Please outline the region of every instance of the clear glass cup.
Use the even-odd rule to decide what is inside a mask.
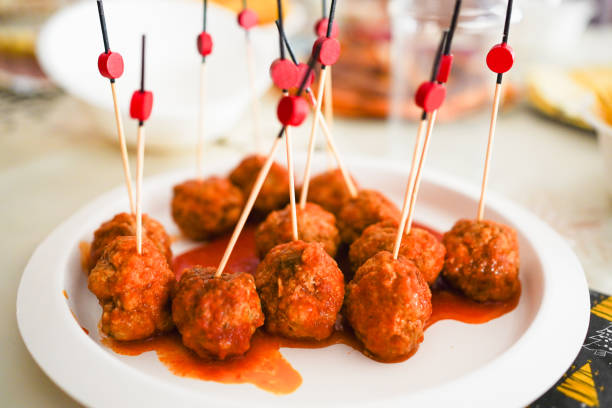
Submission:
[[[430,77],[432,64],[442,33],[449,25],[454,6],[455,0],[392,0],[389,5],[389,14],[391,18],[391,29],[392,93],[391,118],[401,118],[416,119],[421,115],[413,100],[415,91],[419,84]],[[454,57],[452,74],[447,85],[447,96],[444,107],[439,113],[438,118],[443,121],[451,120],[483,107],[490,101],[492,73],[485,67],[486,52],[501,39],[507,0],[464,0],[459,17],[457,29],[453,39],[452,50]],[[513,14],[516,18],[519,11],[515,8]]]

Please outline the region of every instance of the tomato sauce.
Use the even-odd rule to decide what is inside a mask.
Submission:
[[[277,394],[287,394],[296,390],[302,382],[301,376],[280,353],[280,347],[295,348],[321,348],[336,344],[344,344],[361,352],[371,358],[346,323],[340,319],[331,337],[323,341],[297,341],[270,335],[260,328],[252,338],[250,350],[243,356],[222,361],[201,358],[182,344],[179,333],[175,331],[169,334],[141,341],[129,342],[120,342],[107,338],[102,341],[120,355],[137,355],[150,351],[155,351],[160,361],[174,374],[185,377],[230,384],[249,383],[269,392]],[[473,324],[484,323],[510,312],[517,306],[520,294],[506,302],[488,303],[479,303],[471,300],[447,287],[442,280],[432,287],[433,312],[427,327],[441,320],[450,319]],[[196,265],[217,267],[227,244],[229,236],[200,246],[174,258],[173,267],[178,280],[185,269]],[[243,272],[254,273],[259,262],[255,249],[254,226],[248,225],[243,231],[228,262],[227,270],[231,272]],[[441,240],[441,234],[422,225],[414,225],[426,229]],[[342,270],[347,263],[340,258],[338,262]],[[405,361],[409,356],[398,361]]]

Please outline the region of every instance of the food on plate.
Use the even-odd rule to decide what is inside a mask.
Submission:
[[[302,241],[309,242],[317,242],[321,244],[329,255],[335,257],[340,241],[340,236],[336,224],[336,220],[333,214],[326,211],[317,204],[307,203],[303,209],[299,205],[296,210],[299,237]],[[255,234],[255,239],[258,256],[263,259],[272,248],[280,244],[293,241],[292,229],[291,210],[290,204],[283,209],[271,212],[264,221],[258,227]]]
[[[273,247],[256,269],[255,281],[265,315],[265,327],[268,332],[295,339],[323,340],[332,334],[338,313],[342,306],[344,295],[344,277],[333,258],[325,250],[321,244],[294,241]]]
[[[353,279],[347,284],[344,312],[358,339],[362,341],[367,351],[377,358],[386,361],[392,361],[407,357],[414,353],[423,339],[423,331],[432,312],[431,293],[426,281],[414,263],[402,257],[395,260],[390,252],[382,251],[366,261],[357,271]]]
[[[337,223],[342,239],[345,243],[350,244],[360,236],[364,229],[373,224],[387,220],[394,220],[399,222],[400,216],[400,212],[396,205],[379,192],[372,190],[360,190],[356,198],[350,198],[342,207],[338,216]]]
[[[103,223],[94,233],[94,238],[91,245],[89,264],[90,271],[94,268],[106,247],[110,243],[120,236],[136,236],[136,216],[124,212],[116,215],[110,220]],[[142,222],[144,235],[154,244],[166,259],[169,264],[172,260],[171,240],[163,226],[159,222],[143,213]]]
[[[230,231],[235,225],[240,215],[244,202],[242,191],[225,178],[213,176],[208,178],[189,180],[175,186],[171,205],[173,219],[186,237],[195,240],[208,240]]]
[[[337,216],[345,202],[351,197],[340,169],[334,169],[320,173],[312,178],[310,181],[308,193],[308,200],[321,206],[321,207]]]
[[[257,216],[265,216],[270,212],[284,207],[289,201],[289,179],[287,169],[274,161],[271,167],[269,173],[255,202],[253,209]],[[257,177],[259,171],[266,161],[266,157],[259,155],[250,155],[243,159],[237,167],[230,173],[229,177],[230,181],[242,191],[245,197],[249,195]]]
[[[252,275],[247,273],[225,274],[215,278],[215,268],[194,267],[182,273],[172,304],[172,317],[182,337],[183,344],[202,357],[212,357],[222,360],[228,357],[242,355],[250,348],[250,341],[256,329],[264,324],[264,318]]]
[[[100,322],[101,331],[112,338],[121,341],[145,339],[153,335],[169,331],[173,326],[170,310],[170,297],[175,281],[175,276],[169,266],[166,258],[153,241],[145,236],[142,243],[142,255],[137,254],[137,242],[135,236],[119,236],[107,245],[94,268],[90,272],[88,279],[88,287],[97,298],[102,308],[102,316]]]
[[[443,272],[444,279],[450,284],[461,291],[470,298],[480,302],[493,301],[503,301],[515,296],[520,289],[519,272],[520,261],[517,235],[515,230],[505,225],[492,221],[479,221],[462,219],[458,221],[449,232],[445,233],[443,240],[447,252]]]
[[[410,232],[403,236],[398,255],[413,262],[423,275],[429,285],[433,285],[443,268],[446,250],[443,244],[430,232],[422,228],[412,227]],[[392,220],[388,220],[370,226],[365,229],[360,237],[351,244],[349,252],[349,258],[352,268],[355,272],[366,261],[381,251],[393,252],[397,233],[398,223]]]

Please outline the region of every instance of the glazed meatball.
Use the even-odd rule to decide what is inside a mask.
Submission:
[[[120,236],[136,236],[136,216],[126,213],[119,213],[110,220],[102,224],[94,233],[94,238],[91,245],[89,264],[90,271],[94,268],[100,257],[108,244]],[[142,220],[142,224],[144,235],[152,241],[165,257],[170,265],[172,261],[171,240],[163,226],[157,221],[143,213]]]
[[[459,220],[444,236],[443,241],[447,251],[444,265],[443,276],[446,281],[469,297],[479,302],[508,300],[520,290],[518,241],[516,232],[511,228],[502,224],[491,221]]]
[[[351,197],[340,169],[334,169],[319,174],[313,177],[310,181],[308,193],[308,201],[318,204],[326,210],[337,216],[345,202]]]
[[[360,190],[357,197],[349,199],[343,206],[339,213],[337,223],[342,239],[345,243],[350,244],[359,237],[364,229],[371,225],[381,221],[392,220],[399,222],[400,216],[400,212],[398,208],[382,194],[376,191],[370,190]]]
[[[431,292],[421,273],[412,262],[401,257],[395,261],[390,252],[381,251],[363,264],[357,271],[353,280],[346,287],[345,314],[357,337],[364,345],[367,351],[377,358],[384,361],[394,361],[411,355],[422,341],[424,329],[432,311]]]
[[[240,216],[244,202],[243,193],[227,179],[213,176],[203,180],[190,180],[175,186],[172,202],[172,216],[184,235],[193,240],[206,240],[217,237],[231,230],[237,222]]]
[[[270,212],[284,207],[289,202],[289,179],[287,169],[274,161],[271,167],[266,179],[263,184],[260,192],[254,204],[253,210],[257,216],[265,216]],[[252,155],[247,157],[230,173],[229,177],[230,181],[242,191],[245,197],[249,195],[258,175],[266,160],[266,157],[259,155]]]
[[[109,243],[88,278],[88,287],[98,299],[103,310],[100,326],[102,332],[115,339],[123,341],[144,339],[156,334],[170,330],[173,326],[170,310],[170,297],[175,281],[175,277],[164,256],[150,239],[144,237],[142,244],[142,255],[137,254],[136,236],[122,236]]]
[[[196,352],[200,357],[211,357],[222,360],[228,357],[244,354],[250,347],[250,340],[256,329],[264,324],[264,318],[252,275],[246,273],[224,274],[217,278],[214,277],[216,269],[211,267],[194,267],[184,272],[179,282],[172,304],[172,317],[182,337],[184,345]]]
[[[340,236],[336,226],[334,215],[324,210],[316,204],[311,203],[307,203],[303,210],[299,205],[296,209],[299,237],[302,241],[309,242],[319,242],[324,248],[330,256],[335,257],[340,240]],[[280,244],[288,242],[293,239],[292,228],[291,211],[290,204],[282,210],[274,211],[270,213],[264,222],[260,224],[255,233],[255,241],[258,255],[262,260],[268,252],[274,247]]]
[[[444,246],[432,233],[420,228],[412,227],[409,234],[404,234],[400,246],[399,255],[413,262],[423,275],[427,283],[432,286],[443,268],[446,250]],[[349,258],[352,268],[355,272],[361,265],[374,255],[383,250],[393,252],[397,233],[398,225],[395,221],[383,221],[366,228],[360,237],[351,244],[349,252]]]
[[[255,274],[255,280],[266,318],[265,325],[268,332],[281,335],[289,338],[323,340],[332,334],[337,316],[342,306],[344,293],[344,277],[334,260],[319,243],[307,243],[303,241],[294,241],[274,247],[259,265]]]

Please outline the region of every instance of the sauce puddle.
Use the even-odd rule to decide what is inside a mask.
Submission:
[[[324,341],[300,341],[287,339],[267,334],[262,328],[258,329],[251,341],[251,348],[244,356],[222,361],[203,359],[183,345],[177,331],[142,341],[128,342],[120,342],[107,338],[103,339],[103,343],[119,354],[133,356],[139,355],[145,352],[155,351],[160,361],[175,375],[203,380],[229,384],[249,383],[269,392],[277,394],[287,394],[296,390],[302,384],[302,377],[280,353],[280,348],[320,348],[342,343],[370,357],[348,326],[340,318],[334,333]],[[469,299],[447,287],[440,279],[432,290],[433,313],[426,327],[428,327],[441,320],[450,319],[473,324],[485,323],[512,311],[518,304],[520,293],[508,301],[492,303],[479,303]],[[177,256],[172,265],[178,280],[185,269],[196,265],[217,267],[230,236],[211,242]],[[255,250],[254,225],[247,225],[238,240],[227,267],[227,271],[254,273],[259,262]],[[441,239],[441,234],[422,225],[414,225],[426,229]],[[344,272],[346,263],[341,258],[338,262]],[[407,360],[409,356],[391,363]],[[346,271],[345,278],[353,275]]]

